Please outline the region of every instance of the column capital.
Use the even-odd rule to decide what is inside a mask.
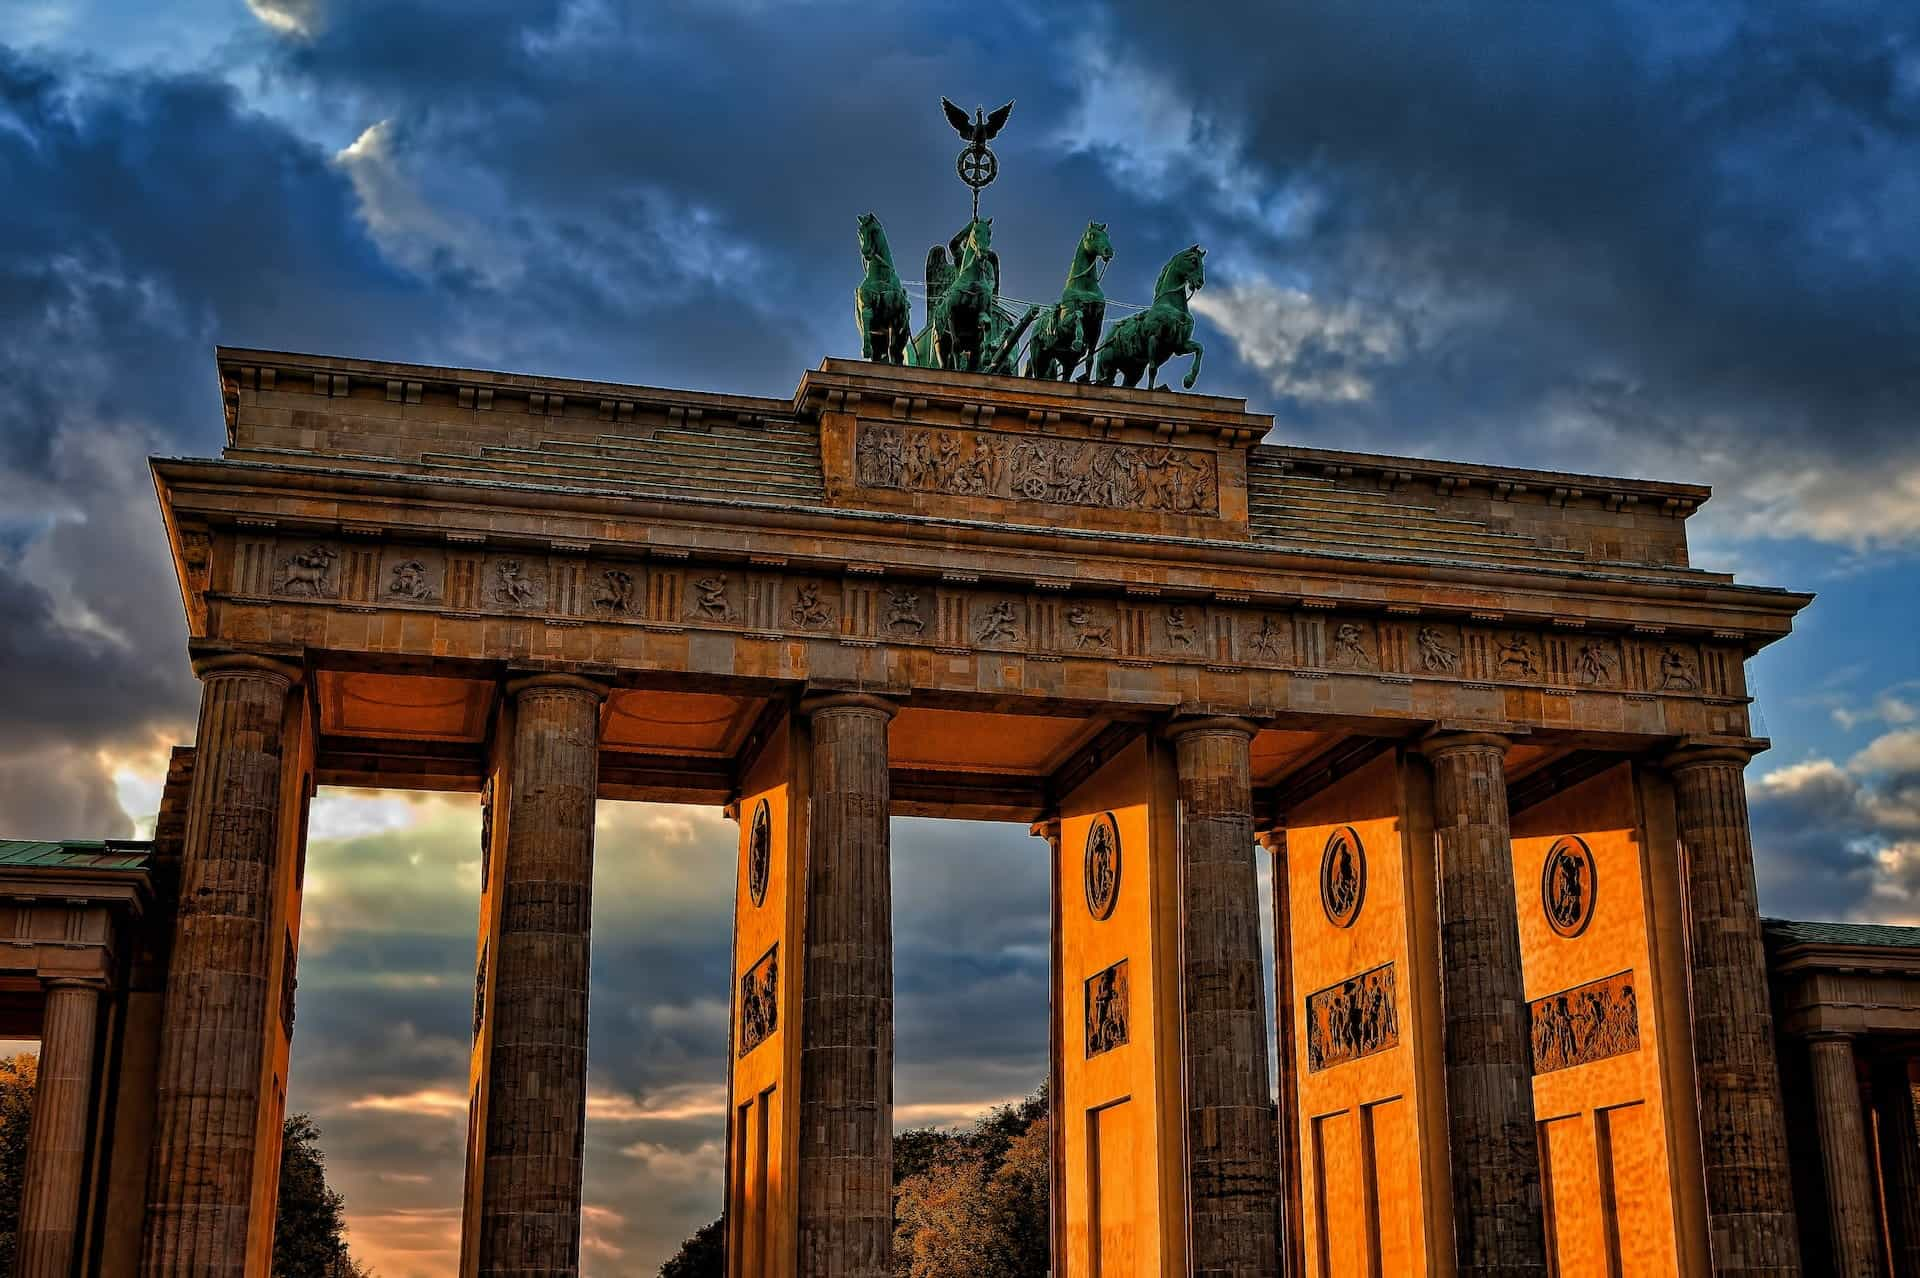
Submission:
[[[1031,836],[1047,840],[1057,848],[1062,835],[1062,819],[1056,815],[1033,822],[1028,829]]]
[[[1283,855],[1287,852],[1287,831],[1284,821],[1278,821],[1264,829],[1256,829],[1255,840],[1260,847],[1272,854]]]
[[[1416,748],[1427,757],[1435,760],[1451,754],[1469,751],[1483,751],[1497,753],[1503,757],[1513,744],[1512,738],[1505,734],[1488,731],[1447,729],[1437,727],[1421,738],[1416,744]]]
[[[897,702],[875,694],[858,692],[833,692],[806,696],[799,702],[798,710],[801,715],[810,718],[822,712],[857,710],[880,714],[891,720],[900,707]]]
[[[1802,1036],[1809,1044],[1829,1043],[1851,1046],[1857,1036],[1854,1032],[1824,1028],[1805,1032]]]
[[[611,686],[603,681],[576,674],[555,672],[530,674],[509,679],[504,686],[508,696],[517,698],[525,692],[539,690],[573,691],[593,696],[598,701],[604,701],[610,693]]]
[[[1723,766],[1743,770],[1753,757],[1770,747],[1770,742],[1760,739],[1736,739],[1732,740],[1687,740],[1660,757],[1660,763],[1667,771],[1677,773],[1693,768],[1712,766]]]
[[[1216,715],[1178,718],[1169,722],[1163,730],[1166,739],[1173,740],[1192,734],[1211,734],[1238,735],[1250,740],[1259,732],[1259,725],[1250,720],[1239,716]]]
[[[203,680],[221,676],[252,675],[278,678],[291,687],[301,682],[305,673],[298,665],[259,654],[235,652],[195,656],[191,663],[194,675]]]
[[[42,983],[43,989],[49,992],[65,989],[76,989],[89,991],[98,994],[106,992],[110,985],[104,977],[71,975],[43,978]]]

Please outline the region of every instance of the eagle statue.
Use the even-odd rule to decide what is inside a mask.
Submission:
[[[984,150],[987,142],[991,141],[1007,122],[1015,102],[1010,101],[990,114],[978,107],[972,118],[959,106],[943,96],[941,100],[947,119],[972,149]]]

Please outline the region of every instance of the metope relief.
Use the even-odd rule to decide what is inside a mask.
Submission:
[[[855,476],[859,487],[1077,505],[1129,511],[1215,516],[1218,511],[1217,461],[1211,453],[1190,449],[1056,438],[1012,436],[966,430],[867,424],[860,427],[855,450]]]
[[[1121,845],[1119,831],[1114,815],[1110,812],[1095,816],[1089,828],[1084,859],[1084,884],[1087,906],[1094,920],[1104,920],[1110,917],[1116,904],[1121,871]]]
[[[1551,846],[1543,864],[1541,879],[1541,895],[1543,912],[1552,930],[1563,938],[1576,938],[1585,931],[1593,916],[1597,886],[1597,871],[1593,855],[1584,841],[1576,837],[1566,836],[1556,840]]]
[[[1636,1051],[1640,1045],[1637,998],[1632,971],[1627,971],[1530,1002],[1533,1073],[1539,1075]]]
[[[771,824],[769,802],[763,798],[756,804],[750,824],[748,842],[747,875],[749,894],[754,906],[760,907],[764,902],[770,880],[771,864]]]
[[[1376,663],[1365,627],[1356,622],[1341,622],[1334,628],[1331,659],[1333,665],[1340,668],[1362,670],[1374,668]]]
[[[1441,627],[1430,624],[1422,624],[1417,631],[1417,649],[1421,666],[1426,673],[1441,674],[1453,674],[1459,669],[1461,653],[1457,638]]]
[[[690,583],[691,597],[689,604],[689,616],[703,620],[725,622],[734,620],[737,614],[731,602],[729,576],[725,573],[712,573],[696,578]]]
[[[923,606],[919,591],[903,587],[889,587],[886,592],[884,632],[888,637],[924,636],[926,629],[926,621],[922,614]]]
[[[1086,1057],[1092,1058],[1129,1042],[1129,1000],[1128,961],[1123,959],[1085,981],[1086,1035]]]
[[[828,587],[821,581],[802,581],[795,586],[787,617],[790,625],[803,630],[821,630],[830,628],[834,623],[835,609],[828,596]]]
[[[778,1030],[778,964],[776,943],[741,979],[740,1008],[740,1037],[739,1056],[744,1057]]]
[[[1285,663],[1290,660],[1292,644],[1289,626],[1273,614],[1260,614],[1257,621],[1249,624],[1244,628],[1242,650],[1249,659],[1272,663]]]
[[[637,613],[640,605],[636,595],[636,577],[624,568],[601,568],[591,579],[592,589],[591,605],[597,611],[619,616],[630,616]]]
[[[1323,851],[1320,880],[1323,909],[1329,921],[1337,927],[1347,928],[1356,920],[1365,895],[1366,883],[1366,864],[1364,847],[1356,831],[1349,827],[1340,827],[1330,835]]]
[[[1162,629],[1165,641],[1165,650],[1174,654],[1197,654],[1203,651],[1202,632],[1206,614],[1200,609],[1184,605],[1171,605],[1166,609],[1162,619]]]
[[[1308,1071],[1315,1072],[1396,1047],[1400,1043],[1393,963],[1386,963],[1309,995],[1305,1002]]]
[[[298,595],[314,598],[332,597],[338,593],[333,568],[339,557],[338,552],[327,546],[315,543],[294,551],[280,562],[277,592],[289,596]]]
[[[1114,648],[1115,619],[1111,614],[1076,601],[1067,606],[1064,615],[1070,647],[1075,652],[1090,651],[1099,652]]]
[[[1020,604],[1011,598],[1003,598],[984,603],[984,607],[976,609],[972,618],[972,636],[975,643],[987,646],[1017,646],[1023,642],[1024,635]]]
[[[1574,657],[1574,669],[1581,684],[1598,687],[1611,687],[1619,684],[1619,661],[1610,644],[1599,639],[1589,638],[1581,643]]]
[[[1691,654],[1677,647],[1668,646],[1662,649],[1659,658],[1659,688],[1664,691],[1699,691],[1700,682],[1697,662]]]
[[[386,593],[390,599],[409,602],[429,602],[435,599],[437,594],[430,568],[424,560],[417,558],[407,558],[391,565],[389,569]]]
[[[488,595],[492,602],[511,608],[539,608],[544,604],[546,589],[542,567],[533,560],[519,557],[501,557],[491,560],[488,572]]]

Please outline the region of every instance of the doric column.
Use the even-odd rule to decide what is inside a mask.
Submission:
[[[19,1210],[15,1271],[18,1278],[68,1278],[71,1274],[85,1166],[101,983],[87,980],[53,980],[47,989],[24,1184]]]
[[[1873,1100],[1878,1117],[1882,1180],[1893,1256],[1890,1268],[1896,1278],[1920,1278],[1920,1123],[1916,1123],[1916,1095],[1906,1057],[1877,1061],[1872,1070]]]
[[[1444,1051],[1457,1267],[1461,1276],[1544,1276],[1546,1271],[1543,1207],[1533,1103],[1528,1010],[1524,990],[1504,763],[1509,741],[1490,733],[1435,734],[1422,744],[1434,770],[1434,829],[1438,868]]]
[[[1876,1278],[1880,1272],[1877,1261],[1878,1213],[1864,1109],[1851,1038],[1840,1034],[1817,1034],[1808,1040],[1816,1115],[1826,1187],[1835,1278]]]
[[[256,656],[230,655],[196,661],[202,698],[157,1076],[154,1144],[140,1272],[148,1278],[242,1274],[248,1244],[264,1057],[269,1035],[267,996],[274,945],[270,930],[283,801],[283,726],[288,694],[301,675],[297,668]]]
[[[806,939],[803,983],[799,1163],[799,1273],[802,1278],[887,1278],[891,1274],[892,1206],[893,993],[887,737],[894,706],[878,697],[850,694],[808,699],[800,708],[810,721],[813,745],[811,828],[807,860]]]
[[[1743,775],[1746,750],[1695,747],[1671,754],[1664,762],[1674,780],[1688,924],[1692,1026],[1713,1269],[1716,1275],[1766,1275],[1777,1278],[1801,1273],[1786,1140]]]
[[[1267,1044],[1249,763],[1254,724],[1238,719],[1217,718],[1177,724],[1169,731],[1177,751],[1182,895],[1182,996],[1186,1091],[1191,1272],[1197,1276],[1244,1278],[1278,1274],[1278,1157],[1268,1089]]]
[[[1292,971],[1290,879],[1286,827],[1281,821],[1258,839],[1270,854],[1274,940],[1273,962],[1278,1089],[1277,1124],[1281,1216],[1280,1227],[1280,1272],[1290,1278],[1303,1278],[1305,1274],[1302,1175],[1299,1134],[1300,1115],[1294,1109],[1298,1094],[1298,1063],[1295,1053],[1295,995]]]
[[[1049,847],[1050,947],[1049,989],[1049,1063],[1047,1089],[1049,1112],[1049,1222],[1050,1250],[1056,1270],[1064,1267],[1068,1253],[1065,1186],[1064,1097],[1065,1010],[1062,1005],[1063,939],[1061,840],[1061,822],[1057,816],[1032,824],[1029,833],[1046,841]]]
[[[480,1204],[478,1273],[555,1278],[578,1273],[587,1071],[589,952],[599,717],[606,686],[575,675],[530,676],[507,684],[514,703],[506,841],[502,863],[491,1050],[487,1061],[489,1097]]]

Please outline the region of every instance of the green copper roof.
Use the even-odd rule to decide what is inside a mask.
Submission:
[[[1920,949],[1920,927],[1819,921],[1803,921],[1764,919],[1763,926],[1768,940],[1777,945],[1811,944],[1818,945]]]
[[[31,868],[138,871],[146,867],[151,850],[151,843],[128,840],[72,840],[56,841],[0,840],[0,868]]]

